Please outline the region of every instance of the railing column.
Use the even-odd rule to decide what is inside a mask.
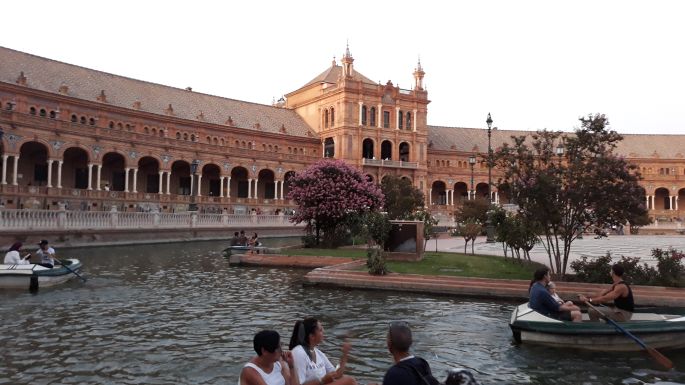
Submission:
[[[169,171],[167,171],[167,182],[166,191],[166,195],[169,195],[170,193],[170,186],[171,170]]]
[[[224,181],[225,177],[224,176],[220,176],[220,193],[219,197],[222,198],[223,198],[224,194],[223,195],[224,189]]]
[[[222,225],[227,226],[229,222],[229,218],[227,209],[223,209],[222,212],[221,221]]]
[[[113,228],[117,228],[118,226],[118,213],[116,205],[113,205],[110,210],[110,217],[111,225]]]
[[[280,188],[280,199],[283,200],[284,200],[284,181],[285,180],[281,181]]]
[[[200,197],[202,196],[201,191],[201,186],[202,174],[200,174],[198,175],[197,186],[197,196]]]
[[[249,200],[252,196],[252,179],[248,179],[248,198]]]
[[[87,190],[92,190],[92,169],[93,165],[94,164],[90,163],[86,166],[88,167],[88,181]]]
[[[256,179],[255,180],[254,197],[254,199],[258,199],[258,178]]]
[[[229,175],[227,182],[227,192],[226,197],[229,198],[231,197],[231,178]]]
[[[278,187],[279,181],[275,181],[274,186],[274,198],[275,200],[279,199],[278,196]]]
[[[63,202],[58,204],[57,225],[59,229],[65,229],[67,224],[66,211],[66,206]]]
[[[190,216],[191,221],[190,225],[192,229],[193,228],[197,227],[198,215],[196,211],[192,211],[194,212],[191,212],[191,218]]]
[[[158,194],[160,194],[160,196],[163,192],[163,176],[164,172],[163,171],[159,171],[159,177],[158,190]]]

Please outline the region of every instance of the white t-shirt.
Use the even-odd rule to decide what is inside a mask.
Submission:
[[[4,259],[4,264],[17,264],[21,265],[25,264],[29,264],[31,263],[27,260],[21,258],[19,251],[15,250],[14,250],[7,252]]]
[[[53,258],[55,251],[52,247],[48,247],[46,251],[40,248],[36,251],[35,255],[41,258],[41,263],[46,263],[50,264],[55,265],[55,262]]]
[[[260,375],[264,381],[266,385],[285,385],[285,380],[282,374],[282,368],[280,362],[275,362],[273,369],[271,373],[266,373],[260,368],[256,365],[252,363],[248,363],[243,366],[248,367],[255,369]],[[240,385],[240,377],[238,383]]]
[[[319,380],[328,373],[334,371],[335,369],[325,354],[318,349],[314,347],[316,362],[313,362],[305,350],[300,344],[292,350],[292,354],[294,363],[294,369],[297,373],[300,385],[313,380]]]

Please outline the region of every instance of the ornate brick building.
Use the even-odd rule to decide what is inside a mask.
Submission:
[[[287,199],[289,175],[324,157],[343,158],[377,181],[390,174],[407,178],[426,193],[427,203],[435,213],[447,214],[471,195],[487,195],[487,169],[478,161],[472,169],[468,157],[487,151],[487,131],[481,128],[436,127],[427,124],[428,95],[423,83],[424,72],[419,62],[413,70],[414,83],[411,90],[373,82],[356,70],[348,48],[342,58],[309,82],[272,105],[262,105],[175,88],[96,71],[0,47],[0,152],[2,159],[0,198],[6,208],[52,208],[63,202],[72,210],[108,210],[112,205],[126,211],[150,210],[184,211],[195,202],[203,212],[245,213],[253,209],[268,213],[293,207]],[[641,168],[647,193],[645,198],[654,217],[680,218],[679,198],[685,196],[685,136],[647,135],[626,135],[618,150]],[[492,148],[523,132],[493,130]],[[504,204],[508,199],[495,191],[492,198]]]

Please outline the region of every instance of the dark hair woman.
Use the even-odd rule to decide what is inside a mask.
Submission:
[[[265,330],[258,332],[254,337],[253,342],[254,350],[258,354],[249,361],[243,368],[240,374],[239,385],[292,385],[296,383],[296,376],[295,372],[291,370],[293,363],[291,354],[282,352],[281,347],[280,336],[276,331],[270,330]]]
[[[333,366],[327,356],[316,347],[323,342],[324,336],[324,330],[321,322],[314,318],[308,318],[296,322],[290,342],[289,347],[293,355],[294,371],[297,375],[300,385],[318,385],[322,384],[345,385],[355,385],[356,381],[353,377],[343,375],[348,354],[350,347],[347,341],[343,346],[343,353],[338,370]]]

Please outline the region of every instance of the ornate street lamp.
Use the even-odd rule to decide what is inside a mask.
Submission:
[[[471,200],[473,195],[474,196],[475,196],[474,185],[474,168],[476,161],[476,157],[473,155],[471,155],[468,160],[471,170],[471,182],[469,194],[469,198],[467,199]]]
[[[196,202],[196,195],[194,192],[195,188],[199,192],[199,186],[192,188],[199,183],[195,183],[196,176],[198,167],[201,162],[195,158],[190,165],[191,178],[191,198],[189,207],[189,211],[198,211],[198,206]]]
[[[486,226],[487,236],[486,243],[495,243],[494,228],[491,221],[489,212],[492,204],[492,195],[491,191],[492,179],[492,156],[491,139],[492,125],[493,121],[489,112],[486,121],[488,128],[488,186],[487,190],[488,196],[488,216],[486,222]]]
[[[564,154],[564,147],[562,143],[559,143],[556,148],[555,150],[558,157],[559,167],[561,167],[561,161]]]

